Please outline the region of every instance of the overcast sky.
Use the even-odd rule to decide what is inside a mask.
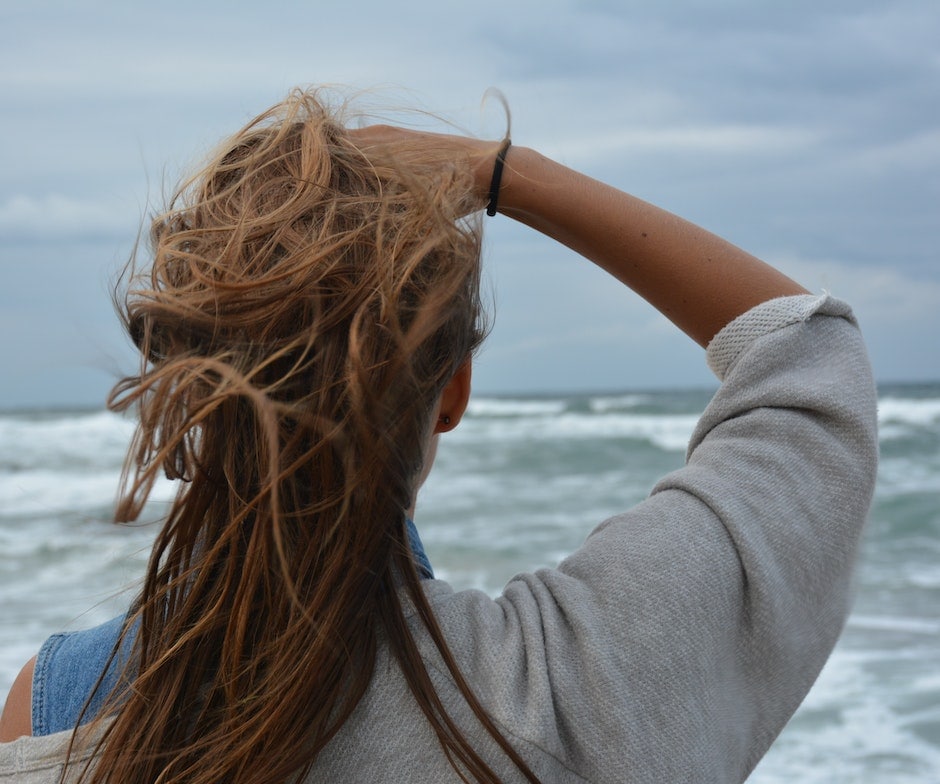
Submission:
[[[300,84],[335,83],[369,89],[373,106],[421,106],[483,136],[502,133],[497,108],[479,109],[485,88],[499,86],[513,107],[513,139],[693,220],[781,267],[812,290],[828,289],[855,304],[880,381],[940,379],[940,4],[933,0],[760,3],[754,0],[699,2],[512,0],[367,2],[267,1],[242,10],[236,2],[5,0],[0,4],[0,335],[0,407],[100,404],[117,373],[133,366],[109,301],[109,284],[128,254],[143,216],[184,169],[223,136]],[[504,218],[487,220],[486,264],[496,306],[495,329],[476,369],[478,392],[629,389],[712,384],[698,348],[639,300],[563,249]]]

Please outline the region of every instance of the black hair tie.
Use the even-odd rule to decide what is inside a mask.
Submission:
[[[503,142],[497,154],[495,162],[489,190],[486,212],[488,216],[495,216],[497,212],[499,192],[503,170],[507,153],[511,145],[511,140],[507,137]]]

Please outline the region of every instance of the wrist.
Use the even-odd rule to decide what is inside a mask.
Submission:
[[[498,213],[515,217],[516,213],[527,212],[537,206],[539,200],[538,189],[550,182],[549,173],[544,168],[548,160],[531,148],[520,146],[513,144],[506,151],[498,192]],[[489,187],[493,172],[492,167],[488,174],[487,187]],[[495,164],[496,157],[495,153],[490,156],[491,166]],[[484,192],[484,198],[488,198],[489,191]]]
[[[486,211],[488,216],[495,216],[498,210],[498,206],[505,163],[511,145],[511,141],[507,136],[502,142],[495,158],[493,169],[487,196],[487,204]]]

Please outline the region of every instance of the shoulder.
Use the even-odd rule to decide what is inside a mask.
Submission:
[[[38,735],[50,735],[62,730],[74,728],[79,721],[86,722],[97,716],[107,697],[118,683],[119,674],[123,672],[133,644],[133,632],[126,636],[119,652],[114,656],[116,646],[121,637],[126,617],[120,616],[90,629],[60,633],[49,637],[41,648],[37,658],[33,680],[32,716],[34,732]]]
[[[113,654],[124,623],[124,616],[120,616],[91,629],[53,634],[43,643],[37,655],[23,668],[12,687],[0,725],[0,742],[6,742],[25,735],[44,736],[75,727],[80,719],[85,722],[96,716],[124,670],[133,641],[133,634],[129,635],[117,656]]]
[[[0,742],[9,742],[23,736],[28,736],[32,734],[31,721],[31,708],[32,682],[36,661],[35,655],[24,666],[15,680],[6,701],[0,720]]]

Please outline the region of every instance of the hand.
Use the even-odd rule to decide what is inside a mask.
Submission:
[[[801,286],[749,254],[709,232],[644,201],[549,160],[528,147],[511,147],[500,188],[499,212],[567,245],[617,278],[647,300],[703,347],[720,329],[737,316],[767,299],[806,292]],[[380,147],[424,164],[453,165],[463,162],[471,169],[476,204],[467,209],[478,209],[487,199],[495,158],[501,143],[451,135],[410,131],[386,126],[373,126],[350,132],[351,139],[367,155]]]
[[[349,129],[348,134],[353,143],[368,157],[371,151],[382,150],[410,158],[418,157],[428,163],[438,162],[442,165],[467,164],[472,175],[475,195],[481,201],[487,200],[495,160],[502,142],[482,140],[464,136],[416,131],[385,125],[373,125],[358,129]]]

